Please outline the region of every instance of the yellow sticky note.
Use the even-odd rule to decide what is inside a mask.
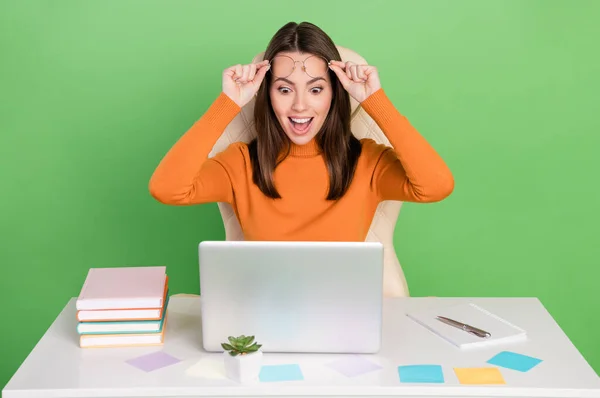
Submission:
[[[223,359],[219,357],[204,357],[192,366],[188,368],[185,372],[187,376],[211,379],[225,379],[225,372]]]
[[[499,369],[494,367],[484,367],[482,368],[454,368],[455,373],[458,379],[461,384],[506,384],[502,375]]]

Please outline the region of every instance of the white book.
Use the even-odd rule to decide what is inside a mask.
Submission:
[[[165,317],[164,317],[159,320],[124,321],[111,321],[89,322],[78,322],[77,331],[80,334],[122,334],[135,333],[140,334],[161,332],[164,323]],[[166,317],[166,307],[163,313]]]
[[[123,309],[121,310],[103,310],[77,311],[77,320],[82,322],[107,321],[119,321],[142,320],[157,320],[161,318],[163,313],[163,308],[159,308],[155,309],[142,309],[134,310],[136,309],[128,310]]]
[[[165,334],[168,314],[165,314],[165,318],[161,330],[154,333],[137,333],[115,334],[80,334],[80,348],[105,347],[126,347],[154,345],[163,345]]]
[[[140,334],[106,335],[81,335],[80,340],[80,348],[101,347],[125,347],[140,346],[163,345],[164,333],[155,333],[153,334]]]
[[[526,331],[521,328],[473,303],[464,303],[456,305],[411,312],[405,314],[410,318],[452,344],[462,349],[469,348],[486,347],[492,345],[516,342],[526,340],[527,336]],[[482,338],[455,327],[447,324],[437,319],[438,316],[446,317],[489,332],[491,336],[486,338]]]

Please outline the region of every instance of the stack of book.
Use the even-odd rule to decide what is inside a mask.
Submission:
[[[77,331],[80,336],[80,348],[160,345],[164,344],[169,294],[168,279],[165,266],[145,267],[90,268],[76,303],[77,315]]]

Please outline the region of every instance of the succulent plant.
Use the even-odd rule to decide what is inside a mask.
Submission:
[[[244,355],[252,353],[257,351],[262,345],[258,344],[254,341],[255,336],[248,336],[242,335],[237,337],[229,336],[228,339],[229,343],[221,343],[222,348],[229,352],[230,356]]]

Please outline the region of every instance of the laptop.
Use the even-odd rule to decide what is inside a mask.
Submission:
[[[205,350],[211,352],[224,351],[220,344],[227,341],[229,336],[254,335],[263,352],[312,353],[343,353],[366,354],[379,352],[381,343],[383,284],[383,245],[378,242],[322,242],[204,241],[199,244],[202,343]]]

